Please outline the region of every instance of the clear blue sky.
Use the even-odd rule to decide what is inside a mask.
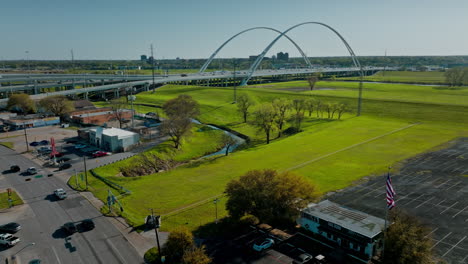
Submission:
[[[273,27],[282,31],[298,23],[309,21],[319,21],[334,27],[346,38],[357,55],[383,55],[387,49],[388,55],[468,55],[468,0],[394,0],[390,1],[376,0],[220,0],[139,0],[135,1],[107,0],[4,0],[0,7],[0,59],[25,59],[27,50],[31,59],[70,59],[70,49],[74,49],[75,59],[138,59],[141,54],[149,54],[150,43],[155,45],[155,58],[206,58],[222,43],[236,33],[250,27],[261,26]],[[318,25],[307,25],[291,31],[288,35],[296,41],[309,56],[346,56],[346,50],[335,35]],[[276,33],[265,31],[253,31],[239,37],[221,51],[218,57],[233,58],[259,54],[275,37]],[[288,52],[293,56],[300,55],[287,40],[280,40],[266,56],[282,51]]]

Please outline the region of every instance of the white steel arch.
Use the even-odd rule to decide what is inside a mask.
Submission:
[[[280,34],[280,36],[284,36],[293,44],[294,44],[297,49],[300,53],[301,55],[304,59],[307,65],[311,68],[312,66],[309,60],[305,54],[296,42],[295,42],[289,37],[284,33],[276,29],[268,27],[254,27],[242,31],[236,34],[223,43],[209,58],[201,68],[200,67],[199,73],[201,73],[205,71],[214,58],[222,48],[232,40],[238,36],[244,33],[252,30],[263,29],[270,30],[276,32]],[[263,58],[265,56],[262,56],[262,60]]]

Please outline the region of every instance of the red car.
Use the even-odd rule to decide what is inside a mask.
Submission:
[[[107,152],[101,151],[97,151],[93,153],[92,156],[94,158],[105,156],[110,154]]]
[[[51,155],[52,159],[54,156],[57,157],[61,157],[65,155],[62,153],[57,153],[54,155]]]

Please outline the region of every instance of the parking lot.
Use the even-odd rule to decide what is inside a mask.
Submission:
[[[423,222],[431,227],[434,244],[433,248],[437,255],[449,263],[468,263],[468,176],[468,138],[463,138],[454,142],[450,147],[418,156],[407,161],[400,171],[392,175],[393,186],[397,194],[396,199],[396,206],[420,218]],[[385,218],[386,203],[385,196],[385,176],[372,179],[365,183],[333,194],[327,198],[335,202],[370,214],[378,217]]]

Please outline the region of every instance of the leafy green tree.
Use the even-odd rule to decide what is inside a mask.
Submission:
[[[308,115],[310,118],[317,104],[317,100],[314,98],[309,98],[304,101],[304,105],[305,109],[308,111]]]
[[[274,109],[276,117],[274,121],[278,130],[278,139],[282,134],[283,126],[286,120],[286,116],[287,112],[291,107],[291,101],[285,98],[279,98],[275,99],[274,98],[272,105]]]
[[[68,113],[74,110],[75,109],[72,101],[68,100],[69,99],[62,95],[57,95],[53,96],[49,96],[44,98],[39,101],[39,106],[46,110],[47,111],[52,113],[57,116],[59,116],[62,118]]]
[[[232,217],[239,218],[249,214],[258,217],[261,221],[274,222],[292,221],[298,214],[300,209],[304,208],[308,204],[315,198],[314,190],[314,186],[302,177],[289,172],[278,173],[276,170],[253,170],[248,172],[238,179],[231,180],[226,187],[226,191],[228,199],[226,207]]]
[[[245,124],[246,121],[247,123],[247,118],[249,114],[249,109],[254,103],[250,97],[246,94],[242,94],[237,97],[237,101],[236,102],[238,110],[242,115]]]
[[[392,214],[392,223],[389,227],[385,235],[385,246],[383,263],[386,264],[394,263],[405,264],[419,264],[432,263],[434,258],[432,250],[433,245],[433,241],[430,236],[430,229],[422,224],[416,217],[407,214],[399,210],[395,210]]]
[[[194,247],[193,234],[186,228],[181,227],[171,232],[168,237],[167,241],[162,248],[162,253],[167,259],[168,263],[180,263],[182,260],[185,251]]]
[[[337,109],[338,115],[338,119],[340,120],[343,114],[343,113],[350,112],[351,112],[351,110],[347,104],[345,103],[340,103],[339,105],[338,103]]]
[[[169,119],[176,118],[184,119],[185,118],[194,118],[199,115],[199,106],[198,102],[188,95],[182,94],[176,98],[169,100],[165,102],[162,108],[165,113]]]
[[[267,144],[271,143],[270,142],[270,138],[271,134],[275,127],[276,113],[272,105],[270,104],[262,104],[254,113],[255,119],[254,123],[258,130],[264,133],[265,133],[266,137]]]
[[[13,112],[19,113],[22,114],[34,113],[35,111],[35,104],[28,94],[20,93],[18,94],[12,94],[9,98],[7,104],[7,109]]]
[[[451,86],[462,86],[465,78],[465,74],[468,74],[468,71],[465,71],[463,67],[457,67],[449,69],[445,72],[445,74],[446,82]]]

